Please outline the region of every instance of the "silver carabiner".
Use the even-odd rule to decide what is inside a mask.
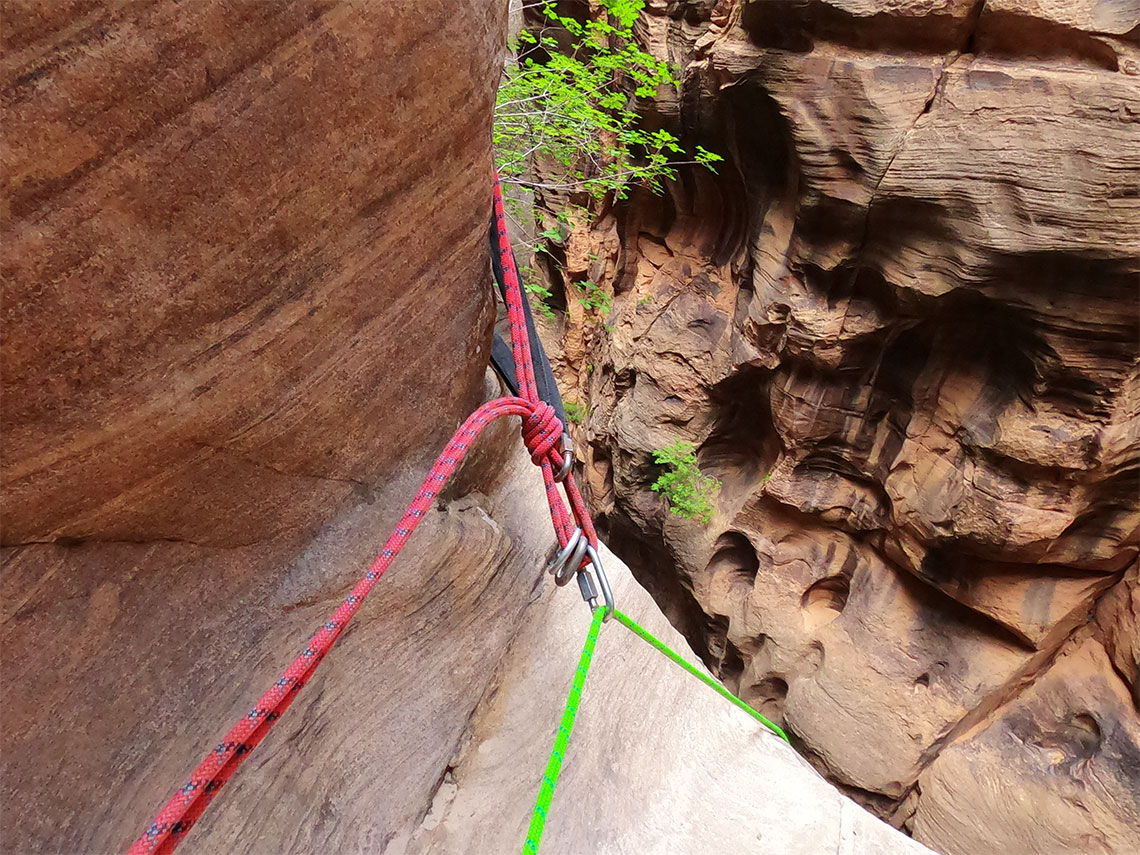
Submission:
[[[579,538],[576,546],[573,552],[561,567],[554,571],[554,580],[557,586],[562,587],[569,583],[579,569],[589,547],[589,541],[583,533]]]
[[[613,594],[598,552],[587,540],[587,546],[586,553],[590,560],[589,570],[583,569],[579,571],[579,587],[584,599],[592,609],[596,609],[598,605],[597,599],[598,595],[593,582],[596,581],[605,605],[605,613],[602,621],[608,621],[613,616],[615,605]]]
[[[581,528],[576,527],[564,546],[547,564],[545,570],[555,575],[556,582],[560,585],[564,585],[569,580],[568,576],[564,581],[558,582],[559,578],[565,573],[565,569],[570,563],[572,556],[577,555],[577,560],[572,566],[576,569],[585,553],[585,547],[589,545]]]
[[[573,443],[568,433],[565,430],[561,435],[561,453],[563,457],[563,462],[558,472],[554,474],[553,479],[556,483],[563,482],[571,470],[574,458],[573,451]]]

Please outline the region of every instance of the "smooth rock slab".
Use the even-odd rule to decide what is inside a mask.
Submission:
[[[542,855],[645,853],[780,853],[784,855],[898,855],[930,851],[873,817],[830,785],[781,740],[614,621],[603,627],[541,846]],[[529,609],[504,658],[496,684],[475,713],[470,742],[442,782],[431,811],[411,841],[394,841],[387,855],[451,855],[521,851],[530,815],[589,623],[589,614],[573,587],[560,592],[551,585],[542,599]],[[615,556],[602,551],[620,608],[680,653],[697,662],[685,642]]]

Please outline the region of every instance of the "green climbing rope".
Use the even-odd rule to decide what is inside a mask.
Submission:
[[[522,855],[536,855],[561,768],[565,752],[576,716],[583,687],[591,662],[597,638],[605,613],[605,607],[600,607],[595,610],[570,691],[564,709],[560,724],[535,805]]]
[[[786,742],[791,743],[785,732],[778,726],[734,695],[725,687],[667,646],[622,612],[614,610],[615,619],[689,673],[713,689],[736,706],[742,709]]]
[[[595,610],[564,709],[560,724],[535,805],[522,855],[537,855],[540,842],[577,713],[584,685],[605,613],[605,606]],[[700,680],[790,744],[790,740],[782,729],[728,691],[725,687],[700,670],[622,612],[615,609],[612,615],[616,620],[686,671]]]

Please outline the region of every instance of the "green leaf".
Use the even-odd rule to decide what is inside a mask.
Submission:
[[[587,408],[582,404],[575,401],[564,401],[563,404],[567,419],[573,423],[581,425],[584,421],[587,414]]]
[[[671,513],[706,524],[711,522],[713,511],[713,499],[720,485],[717,480],[700,472],[693,443],[677,440],[671,445],[654,450],[652,454],[654,462],[666,470],[651,484],[651,490],[660,493],[666,498]]]

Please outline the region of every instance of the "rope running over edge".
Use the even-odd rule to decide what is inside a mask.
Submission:
[[[533,811],[522,855],[537,855],[541,839],[576,717],[585,680],[591,663],[605,609],[599,606],[595,611],[575,674]],[[616,620],[676,664],[740,708],[790,745],[789,737],[781,728],[731,693],[728,689],[681,656],[619,609],[614,609],[613,616]]]

